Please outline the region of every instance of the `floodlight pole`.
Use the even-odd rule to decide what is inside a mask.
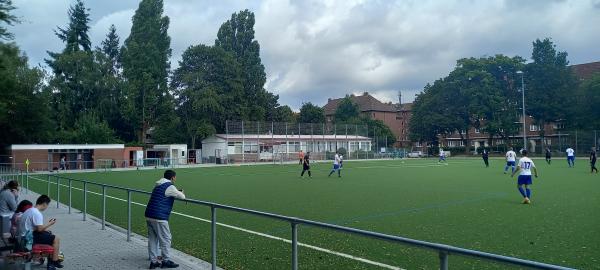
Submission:
[[[522,103],[522,107],[523,127],[523,149],[526,150],[527,150],[527,146],[526,129],[526,123],[525,104],[525,95],[524,76],[524,72],[519,70],[516,73],[521,75],[521,81]]]

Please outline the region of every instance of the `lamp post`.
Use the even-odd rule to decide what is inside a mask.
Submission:
[[[522,107],[523,127],[523,149],[527,150],[527,146],[526,129],[526,123],[525,104],[525,95],[524,76],[524,72],[520,70],[515,73],[522,75],[521,76],[521,81],[522,103]]]

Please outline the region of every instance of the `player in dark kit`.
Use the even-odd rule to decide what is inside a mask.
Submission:
[[[304,177],[304,173],[307,172],[308,172],[308,176],[311,177],[310,164],[310,152],[307,152],[303,159],[303,169],[301,175],[301,177]]]
[[[595,170],[597,175],[598,171],[598,170],[595,165],[597,160],[597,156],[596,151],[593,147],[590,154],[590,158],[591,172],[592,174]]]
[[[549,148],[546,148],[546,154],[545,159],[546,157],[546,162],[549,164],[551,164],[551,152]]]
[[[484,162],[486,166],[486,168],[489,167],[489,152],[484,148],[482,152],[482,157]]]

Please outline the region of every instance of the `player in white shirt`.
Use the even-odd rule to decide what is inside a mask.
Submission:
[[[532,175],[531,171],[532,169],[536,178],[538,177],[537,169],[534,163],[531,159],[527,157],[527,150],[523,150],[522,153],[523,157],[519,161],[517,168],[517,170],[512,173],[511,176],[512,178],[518,172],[520,172],[518,179],[518,187],[519,191],[524,198],[523,203],[526,204],[530,204],[531,202],[530,197],[531,199],[531,190],[529,187],[532,183]],[[522,187],[525,186],[525,189]]]
[[[513,173],[515,172],[516,160],[516,154],[511,147],[509,150],[506,154],[506,160],[507,162],[504,170],[504,174],[506,174],[509,167],[511,167]]]
[[[570,147],[566,149],[567,157],[567,159],[569,167],[574,167],[575,163],[575,151]]]
[[[341,165],[343,161],[342,162],[342,157],[337,151],[334,157],[333,169],[332,170],[328,176],[329,177],[335,172],[337,171],[338,173],[338,177],[341,177]]]
[[[439,160],[438,162],[446,161],[445,157],[445,153],[443,149],[441,147],[439,150]]]

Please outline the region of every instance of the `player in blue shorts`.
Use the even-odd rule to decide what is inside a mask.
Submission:
[[[517,168],[511,175],[512,178],[516,173],[520,172],[518,179],[518,187],[519,191],[524,198],[523,204],[531,204],[531,190],[529,187],[532,183],[532,175],[531,170],[533,169],[534,174],[537,179],[538,175],[537,170],[534,163],[531,159],[527,157],[527,150],[523,150],[522,153],[523,157],[519,161]],[[522,189],[524,185],[525,189]]]
[[[337,171],[338,175],[338,177],[341,177],[341,171],[342,161],[341,156],[337,151],[334,157],[334,159],[333,169],[332,170],[328,176],[329,177],[335,172]]]
[[[444,150],[441,147],[439,150],[439,159],[438,161],[439,163],[443,161],[446,162],[446,158]]]
[[[507,162],[504,170],[504,174],[506,174],[509,167],[511,167],[512,170],[511,170],[513,174],[515,171],[516,154],[511,147],[509,150],[506,154],[506,160]]]
[[[575,151],[570,147],[569,147],[566,149],[567,157],[568,164],[570,168],[575,166]]]

